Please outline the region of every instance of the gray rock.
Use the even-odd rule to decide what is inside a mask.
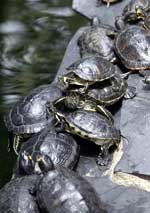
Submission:
[[[61,64],[59,68],[54,81],[57,81],[59,75],[63,75],[63,74],[67,73],[66,68],[74,62],[78,60],[79,58],[80,60],[80,52],[79,48],[77,44],[77,41],[78,39],[87,27],[83,27],[79,29],[75,34],[70,41],[68,45],[65,53]]]
[[[135,75],[131,75],[128,80],[129,84],[135,86],[137,89],[137,95],[134,99],[123,101],[123,102],[121,110],[121,119],[120,123],[121,131],[122,135],[126,137],[128,141],[128,143],[124,143],[124,150],[123,148],[124,153],[123,156],[115,170],[117,171],[121,171],[129,173],[135,173],[139,174],[150,175],[150,142],[149,144],[150,137],[150,133],[149,129],[150,125],[150,86],[146,85],[142,82],[142,78],[137,74]]]
[[[103,176],[101,171],[100,171],[93,158],[82,157],[81,156],[80,161],[77,169],[78,173],[88,180],[95,189],[98,194],[103,202],[105,203],[105,207],[108,212],[109,213],[149,213],[150,205],[150,196],[149,192],[142,191],[132,187],[128,187],[120,186],[112,182],[107,176]]]
[[[73,0],[73,6],[72,4],[73,9],[82,15],[90,19],[95,16],[98,16],[102,22],[103,23],[107,24],[114,25],[115,17],[121,15],[122,13],[123,8],[131,1],[129,0],[123,0],[118,2],[118,3],[113,4],[112,3],[110,7],[107,7],[106,4],[101,3],[101,1],[99,0],[99,4],[98,5],[98,0]]]

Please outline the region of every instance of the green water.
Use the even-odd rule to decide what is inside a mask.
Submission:
[[[7,153],[7,132],[4,126],[3,120],[3,116],[16,101],[20,99],[22,95],[26,95],[30,91],[37,86],[43,84],[50,83],[53,79],[61,62],[68,43],[72,36],[79,27],[86,24],[86,20],[72,11],[71,6],[72,0],[21,0],[1,0],[0,17],[0,107],[0,132],[1,136],[0,143],[0,187],[10,179],[13,167],[16,157],[13,153]]]

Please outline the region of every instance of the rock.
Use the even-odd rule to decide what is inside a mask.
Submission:
[[[121,132],[124,137],[126,137],[128,142],[124,144],[123,152],[124,152],[123,156],[115,170],[116,171],[120,171],[130,173],[149,175],[150,175],[150,166],[149,168],[150,160],[150,142],[149,144],[150,137],[150,133],[149,129],[150,125],[150,96],[149,98],[150,90],[150,85],[145,85],[142,81],[142,79],[138,74],[134,75],[136,74],[130,76],[128,81],[129,85],[135,86],[137,90],[137,95],[135,98],[128,100],[123,101],[123,102],[121,110],[121,119],[120,124]]]
[[[83,27],[79,29],[75,34],[70,41],[68,45],[65,53],[61,64],[59,68],[55,78],[54,81],[57,81],[59,75],[62,75],[66,73],[66,68],[74,62],[80,59],[80,52],[79,48],[77,44],[77,41],[78,39],[87,27]]]
[[[107,7],[106,4],[101,2],[101,0],[73,0],[73,4],[72,6],[75,11],[86,17],[90,19],[95,16],[98,16],[102,23],[113,25],[114,25],[115,17],[121,15],[122,13],[123,8],[131,1],[129,0],[122,0],[116,3],[110,5],[110,7]]]
[[[137,189],[138,188],[120,186],[112,182],[108,176],[103,176],[103,173],[100,171],[93,158],[83,157],[81,157],[80,160],[77,170],[86,180],[90,182],[95,189],[98,194],[103,202],[105,203],[105,207],[108,212],[109,213],[149,213],[150,206],[150,202],[149,198],[150,196],[149,192]]]

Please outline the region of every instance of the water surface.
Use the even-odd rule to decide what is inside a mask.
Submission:
[[[10,179],[13,167],[16,157],[13,153],[7,153],[7,132],[4,126],[3,119],[3,115],[9,110],[11,106],[23,96],[28,94],[31,90],[39,85],[50,83],[53,79],[61,62],[63,55],[68,43],[72,36],[79,27],[86,24],[86,20],[72,11],[71,6],[72,1],[68,0],[12,0],[3,0],[0,4],[4,6],[0,8],[0,82],[0,131],[1,135],[0,146],[0,187]]]

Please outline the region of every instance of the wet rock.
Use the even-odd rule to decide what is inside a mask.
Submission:
[[[107,24],[114,25],[115,17],[121,15],[122,13],[123,8],[128,4],[130,0],[123,0],[116,3],[110,5],[110,7],[107,7],[105,3],[103,3],[99,0],[73,0],[73,4],[72,6],[74,10],[80,13],[80,14],[85,16],[90,19],[95,16],[98,16],[102,22],[103,23]]]
[[[150,138],[150,133],[149,129],[150,125],[150,85],[145,85],[142,81],[142,79],[138,74],[134,75],[136,74],[130,76],[128,81],[130,85],[136,86],[137,90],[137,95],[134,99],[123,101],[122,107],[121,110],[121,119],[120,123],[121,131],[122,135],[127,138],[128,142],[124,143],[124,147],[123,150],[124,154],[115,170],[116,171],[120,171],[130,173],[149,175],[150,175],[150,166],[149,168],[150,160],[150,142],[149,144]]]
[[[103,172],[99,169],[95,162],[93,158],[83,157],[81,157],[80,160],[77,170],[80,174],[81,175],[89,181],[95,189],[103,202],[105,203],[106,207],[105,207],[108,212],[109,213],[149,213],[150,206],[150,202],[149,197],[150,196],[149,192],[143,191],[132,187],[128,187],[120,186],[112,182],[108,176],[103,176]]]

